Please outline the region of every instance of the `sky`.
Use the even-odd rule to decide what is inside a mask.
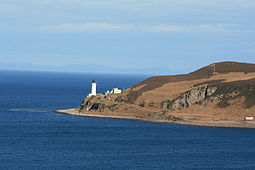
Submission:
[[[30,68],[36,70],[38,65],[50,67],[57,70],[61,67],[62,71],[69,71],[68,66],[80,65],[80,71],[94,72],[100,67],[104,67],[103,72],[115,72],[154,74],[168,74],[183,73],[196,70],[200,67],[216,62],[227,61],[234,61],[255,63],[255,0],[249,0],[21,0],[0,0],[0,69],[21,69]]]

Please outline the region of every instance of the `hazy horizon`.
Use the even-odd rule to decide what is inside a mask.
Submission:
[[[14,70],[24,69],[33,70],[53,70],[70,71],[69,65],[78,72],[96,72],[154,74],[177,74],[186,73],[215,62],[228,61],[255,63],[255,36],[253,19],[255,15],[255,1],[245,0],[163,0],[125,0],[121,1],[113,0],[106,1],[102,0],[35,0],[14,1],[2,0],[0,4],[0,69],[8,68]],[[82,68],[78,65],[87,65],[89,69]]]
[[[55,72],[76,73],[80,73],[111,74],[118,74],[147,75],[153,76],[158,75],[171,75],[186,74],[197,70],[209,65],[204,65],[200,67],[195,68],[191,68],[181,69],[172,70],[168,68],[138,68],[134,69],[124,68],[117,68],[100,65],[87,64],[83,63],[84,64],[55,66],[53,65],[44,65],[34,64],[24,63],[20,64],[6,63],[0,63],[0,71],[29,71],[50,72]],[[220,61],[223,62],[233,62],[231,61]]]

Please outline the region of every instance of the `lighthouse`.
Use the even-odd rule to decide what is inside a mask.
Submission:
[[[96,93],[97,89],[96,91],[97,87],[97,84],[95,80],[94,79],[91,83],[91,96],[96,96],[97,92]]]

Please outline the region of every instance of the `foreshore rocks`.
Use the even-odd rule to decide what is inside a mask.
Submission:
[[[119,104],[112,100],[99,95],[100,96],[94,96],[85,98],[79,108],[79,112],[86,111],[96,110],[97,111],[112,111],[116,110],[116,106]]]
[[[95,110],[102,110],[104,109],[104,105],[101,103],[94,101],[93,100],[94,96],[90,97],[92,98],[85,98],[79,108],[79,110],[80,112],[84,110],[86,111]]]

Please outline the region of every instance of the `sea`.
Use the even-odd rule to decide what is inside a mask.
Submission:
[[[98,91],[103,92],[115,87],[126,89],[147,78],[148,76],[142,75],[98,74],[74,73],[39,72],[11,71],[0,71],[0,170],[15,169],[132,169],[158,169],[162,170],[175,169],[255,169],[255,129],[241,128],[202,127],[148,122],[141,121],[82,117],[71,116],[54,113],[52,110],[78,107],[90,90],[90,82],[95,79],[98,84]]]

